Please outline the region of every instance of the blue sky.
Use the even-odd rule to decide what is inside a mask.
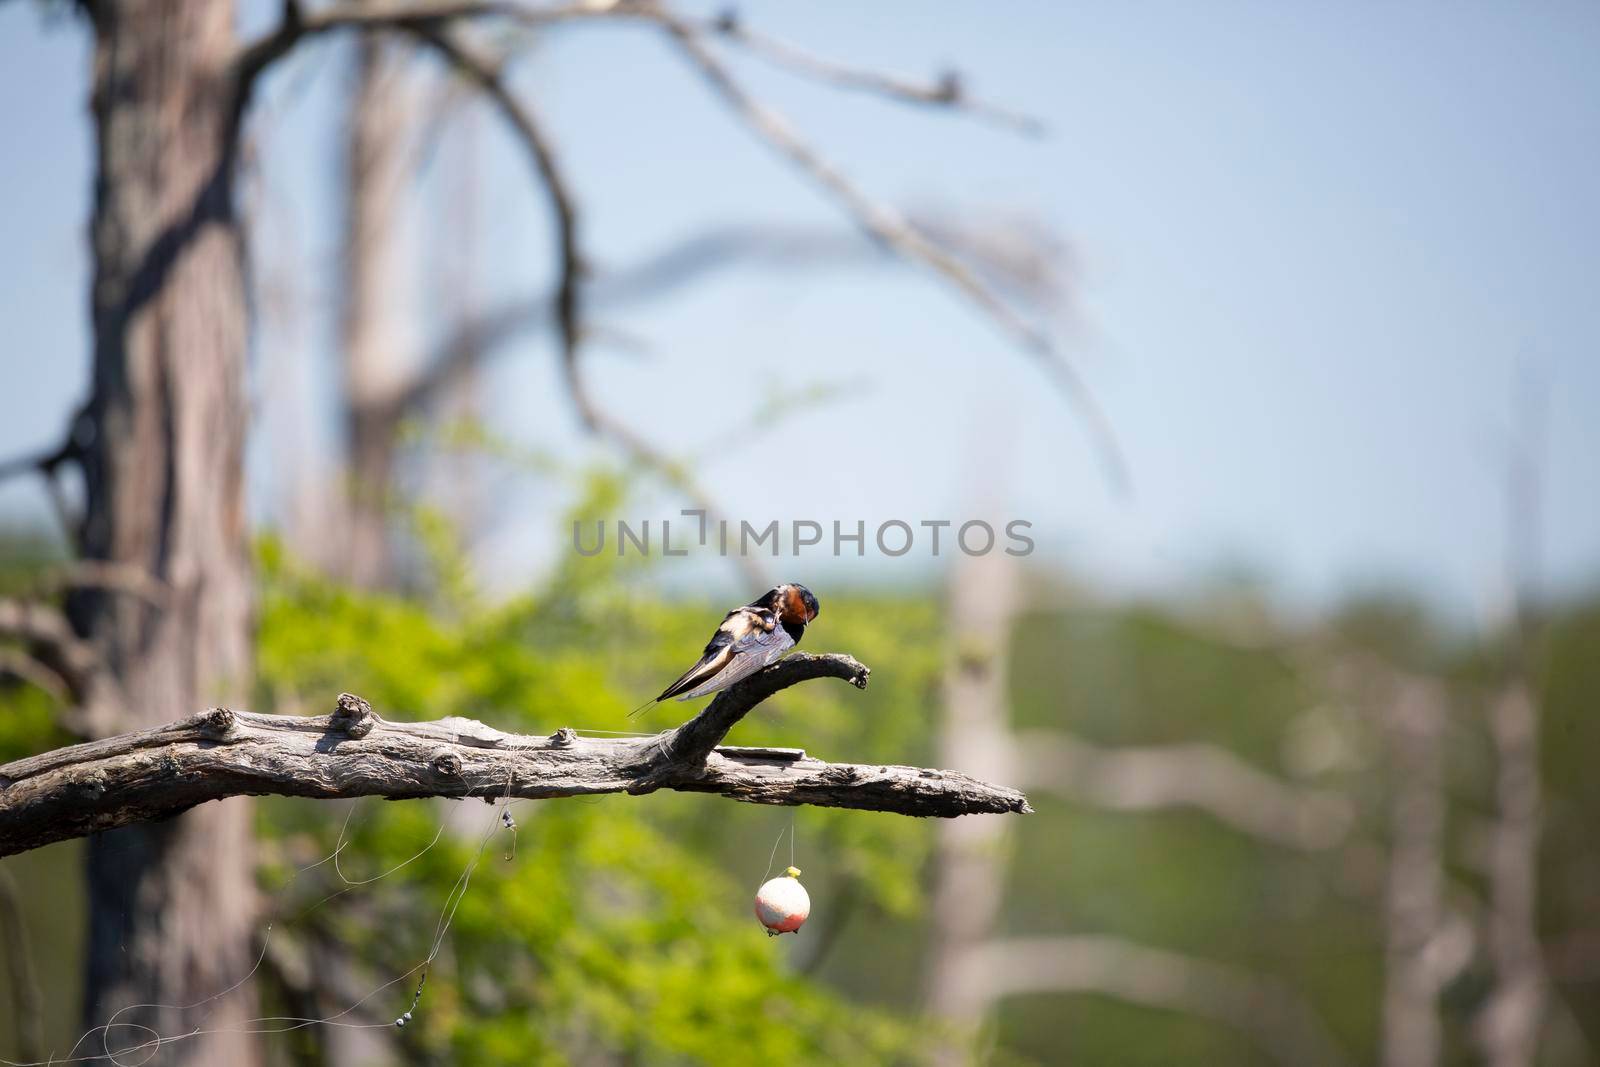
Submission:
[[[748,22],[836,58],[921,75],[956,64],[977,94],[1039,114],[1051,136],[1030,141],[963,119],[818,87],[737,56],[734,69],[876,197],[968,219],[1011,215],[1036,220],[1071,246],[1075,307],[1058,331],[1114,422],[1132,463],[1135,495],[1120,500],[1106,488],[1077,420],[1008,341],[928,275],[904,269],[726,276],[607,322],[649,342],[643,354],[599,346],[591,355],[596,392],[641,431],[675,453],[697,452],[774,396],[844,380],[850,394],[779,426],[782,466],[764,449],[735,450],[701,471],[729,512],[761,521],[963,517],[985,508],[1034,522],[1042,556],[1117,589],[1180,589],[1226,566],[1249,565],[1289,601],[1315,604],[1381,581],[1401,581],[1451,609],[1477,614],[1503,590],[1503,466],[1519,365],[1541,382],[1546,398],[1545,584],[1562,591],[1600,576],[1600,368],[1592,350],[1600,329],[1600,72],[1600,7],[1590,3],[1324,3],[942,4],[884,2],[870,5],[741,4]],[[651,32],[594,25],[547,34],[517,78],[562,143],[597,262],[622,265],[719,221],[843,226],[833,206],[738,124]],[[9,342],[0,371],[0,455],[51,442],[86,382],[87,51],[82,26],[15,4],[0,6],[0,223],[0,318]],[[305,395],[326,379],[336,298],[337,97],[347,50],[330,42],[276,75],[257,121],[264,163],[251,199],[266,276],[294,313],[264,324],[257,354],[256,510],[271,520],[291,453],[315,466],[332,433]],[[471,270],[491,300],[538,290],[550,280],[549,226],[520,156],[486,114],[472,120],[482,192]],[[508,436],[574,458],[588,450],[556,385],[548,339],[530,338],[489,379],[489,417]],[[560,549],[549,519],[560,494],[525,480],[484,548],[484,568],[516,573]],[[449,137],[406,223],[420,249],[438,249],[448,213],[450,161],[469,151],[465,137]],[[437,329],[438,273],[417,279],[418,335]],[[0,511],[38,512],[36,489],[0,486]],[[872,577],[920,574],[929,559],[869,560]],[[672,514],[666,499],[637,513]]]

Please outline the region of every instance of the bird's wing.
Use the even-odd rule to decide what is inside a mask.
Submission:
[[[793,641],[779,625],[772,612],[765,609],[742,607],[729,612],[706,647],[700,660],[661,694],[656,701],[679,697],[685,699],[720,689],[764,666],[793,645]]]
[[[756,630],[734,644],[732,655],[720,670],[680,696],[680,700],[701,696],[724,689],[770,664],[795,644],[793,638],[781,627],[775,627],[772,631]]]

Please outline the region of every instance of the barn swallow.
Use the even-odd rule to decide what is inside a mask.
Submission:
[[[686,700],[719,691],[767,666],[799,643],[809,622],[818,617],[820,606],[814,595],[803,585],[786,583],[776,587],[749,604],[730,611],[717,629],[698,662],[662,692],[651,704],[674,698]]]

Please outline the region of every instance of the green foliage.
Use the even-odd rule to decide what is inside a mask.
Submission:
[[[57,723],[59,708],[53,696],[0,670],[0,763],[69,743],[70,739]],[[38,594],[42,577],[62,561],[60,546],[47,536],[35,530],[0,530],[0,597],[30,598]],[[13,649],[19,653],[27,651],[15,642],[0,638],[0,649]]]
[[[325,806],[280,800],[263,806],[262,834],[279,859],[263,877],[290,936],[316,936],[345,945],[370,989],[426,957],[439,915],[486,832],[495,832],[472,875],[405,1041],[432,1062],[558,1064],[620,1054],[640,1063],[804,1062],[893,1063],[915,1057],[913,1028],[879,1011],[859,1007],[794,973],[787,959],[815,938],[768,938],[753,918],[751,900],[778,829],[797,819],[800,857],[827,924],[825,889],[869,885],[874,906],[901,916],[915,911],[926,830],[909,820],[842,812],[770,812],[708,797],[658,796],[517,803],[515,842],[480,802],[368,803],[356,811],[340,861],[350,879],[401,867],[397,872],[292,918],[342,886],[329,863],[290,879],[290,872],[334,851],[340,822]],[[391,718],[471,715],[508,730],[629,729],[626,713],[695,655],[721,609],[674,605],[637,593],[638,565],[601,557],[569,560],[539,591],[490,605],[474,590],[444,525],[425,515],[419,525],[438,574],[431,601],[348,589],[315,576],[270,541],[261,547],[260,707],[321,712],[341,689],[359,692]],[[771,702],[739,729],[741,742],[838,747],[854,759],[908,759],[923,745],[919,725],[937,668],[936,650],[871,624],[878,606],[831,602],[816,639],[890,668],[867,693],[820,681]],[[410,1003],[410,981],[387,990],[372,1008],[393,1018]],[[938,622],[925,606],[906,604],[914,635],[932,639]],[[586,507],[602,511],[619,486],[598,479]],[[652,711],[652,726],[664,726],[695,709],[677,704]],[[447,827],[437,846],[424,850],[441,818]]]
[[[52,698],[29,685],[11,682],[0,682],[0,764],[68,743],[70,739],[57,727],[56,718],[59,709]]]

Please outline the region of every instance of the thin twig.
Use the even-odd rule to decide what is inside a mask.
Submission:
[[[81,457],[81,449],[76,436],[84,414],[81,410],[74,415],[68,434],[59,445],[45,451],[27,454],[0,462],[0,481],[26,473],[37,473],[43,481],[46,492],[61,528],[70,545],[76,550],[79,534],[78,522],[73,516],[57,476],[58,468]]]
[[[54,607],[33,601],[7,597],[0,599],[0,636],[8,636],[28,642],[34,647],[37,658],[66,681],[74,697],[81,700],[89,691],[93,677],[100,667],[100,657],[91,644],[78,637],[66,616]]]
[[[61,443],[49,449],[28,453],[0,462],[0,480],[28,473],[40,473],[49,477],[61,465],[77,457],[80,449],[70,432]]]
[[[0,676],[10,675],[39,689],[61,705],[72,704],[71,687],[62,675],[38,659],[19,649],[0,647]]]
[[[729,12],[710,20],[694,23],[704,32],[715,34],[742,47],[750,53],[807,78],[840,88],[867,92],[901,102],[935,107],[960,113],[1030,136],[1042,136],[1046,131],[1042,121],[1021,112],[973,99],[966,92],[959,75],[951,70],[933,82],[925,83],[867,68],[854,67],[824,58],[792,44],[750,29],[735,13]]]
[[[29,453],[0,462],[0,481],[21,475],[40,471],[42,466],[40,454]]]
[[[124,594],[159,609],[170,604],[172,587],[140,566],[106,560],[82,559],[72,561],[46,574],[34,588],[34,594],[40,596],[78,589],[93,589]]]
[[[612,271],[595,271],[584,279],[583,305],[591,321],[596,313],[667,297],[692,282],[722,270],[767,268],[782,271],[898,262],[879,242],[854,231],[728,223],[679,240],[633,264]],[[392,416],[397,419],[430,403],[477,366],[505,350],[509,341],[547,328],[552,321],[553,292],[515,298],[457,325],[412,379],[397,392]],[[1018,247],[1008,248],[992,240],[987,218],[960,224],[939,214],[926,213],[912,217],[913,224],[974,263],[981,263],[986,273],[1033,304],[1045,306],[1065,298],[1065,290],[1046,265],[1053,253],[1050,241],[1038,239],[1038,228],[1014,233]]]

